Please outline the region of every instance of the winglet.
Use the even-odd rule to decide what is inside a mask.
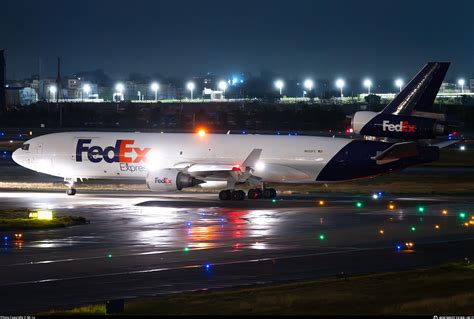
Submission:
[[[262,149],[253,149],[252,151],[245,160],[242,164],[242,167],[248,167],[255,168],[256,164],[260,158],[262,151]]]

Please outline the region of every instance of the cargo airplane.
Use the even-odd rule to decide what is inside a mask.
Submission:
[[[448,141],[432,145],[429,141],[448,132],[448,121],[445,114],[433,113],[432,108],[437,93],[447,71],[449,63],[432,62],[427,64],[381,112],[359,111],[353,116],[352,125],[354,132],[360,136],[356,139],[306,136],[235,135],[231,134],[175,134],[108,132],[68,132],[48,134],[34,138],[24,143],[13,155],[13,160],[21,166],[43,173],[64,178],[68,195],[75,195],[75,182],[91,179],[133,179],[143,181],[150,190],[161,193],[179,191],[187,187],[217,185],[223,186],[218,196],[222,200],[236,200],[266,198],[274,198],[277,194],[275,189],[265,187],[270,183],[331,183],[371,177],[438,160],[439,150],[453,142]],[[251,186],[247,194],[241,190],[235,190],[236,185],[247,183]]]

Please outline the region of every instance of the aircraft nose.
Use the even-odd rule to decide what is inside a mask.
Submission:
[[[12,158],[14,162],[20,165],[21,165],[20,161],[19,160],[20,158],[19,153],[20,149],[15,150],[12,154]]]

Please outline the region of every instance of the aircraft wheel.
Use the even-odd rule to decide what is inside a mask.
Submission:
[[[276,198],[277,194],[276,190],[272,188],[270,189],[271,193],[271,198]]]
[[[262,197],[262,190],[260,189],[251,189],[248,191],[248,195],[247,195],[249,199],[258,199]]]
[[[76,189],[73,188],[69,188],[66,192],[68,196],[74,196],[76,193]]]
[[[248,192],[247,197],[248,195],[248,199],[255,199],[257,198],[257,194],[255,189],[250,189]]]
[[[232,194],[230,190],[223,190],[221,191],[220,191],[219,195],[219,199],[222,200],[230,200],[232,196]]]
[[[237,201],[244,200],[245,198],[245,192],[240,190],[238,191],[233,191],[232,194],[232,199]]]
[[[276,197],[276,190],[272,188],[266,188],[263,192],[263,197],[267,199],[277,198]]]

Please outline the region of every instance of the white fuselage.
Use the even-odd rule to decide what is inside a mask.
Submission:
[[[50,134],[34,138],[26,142],[28,146],[14,152],[13,159],[19,164],[27,168],[50,175],[67,178],[104,179],[145,179],[149,170],[163,168],[182,168],[194,164],[241,164],[254,149],[263,149],[259,161],[262,163],[254,175],[268,182],[305,183],[314,183],[322,169],[334,156],[339,151],[353,140],[338,138],[302,136],[236,135],[207,134],[202,136],[195,134],[125,133],[99,132],[67,132]],[[123,143],[120,150],[115,147]]]

